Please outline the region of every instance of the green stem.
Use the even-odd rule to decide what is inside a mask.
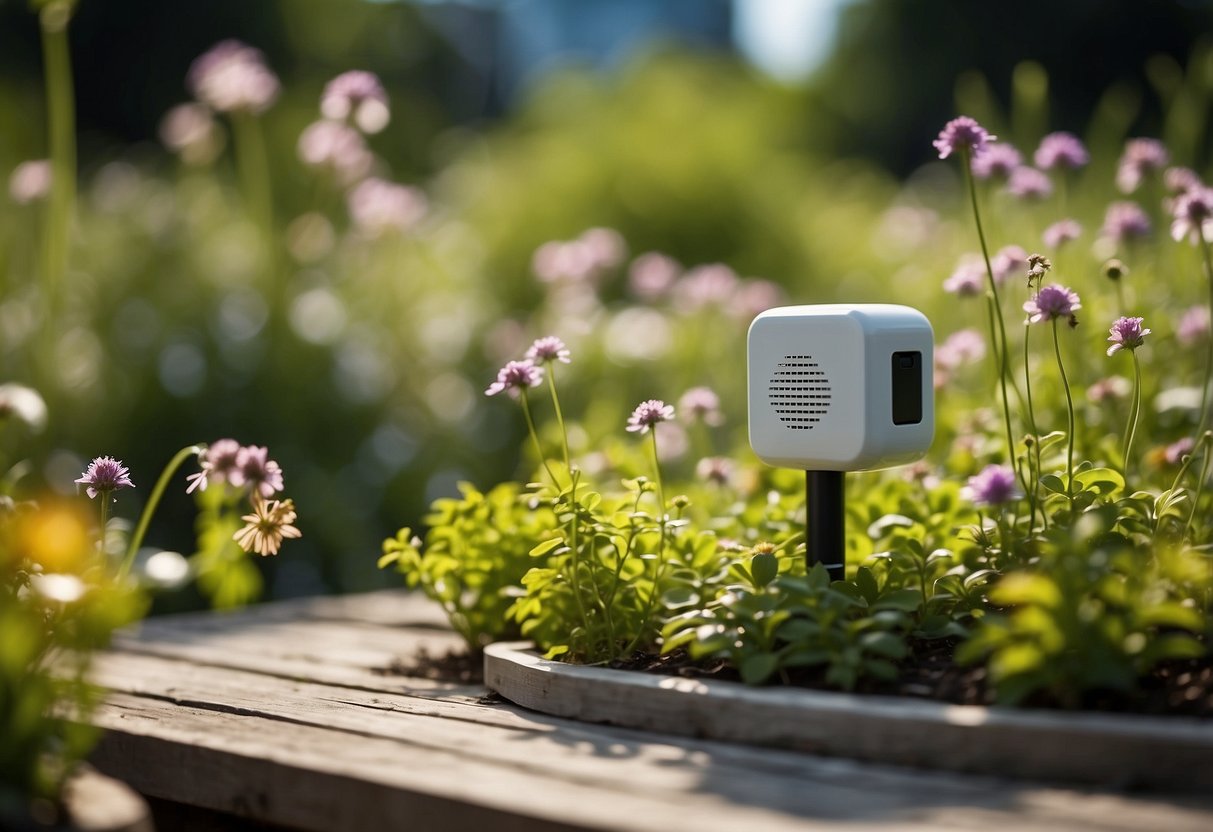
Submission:
[[[1061,354],[1057,329],[1057,321],[1055,317],[1052,322],[1053,339],[1056,358],[1067,402],[1068,427],[1067,446],[1067,495],[1069,499],[1072,519],[1074,498],[1073,481],[1073,458],[1075,439],[1075,419],[1073,401]]]
[[[1203,494],[1204,485],[1208,476],[1210,457],[1210,444],[1207,440],[1204,444],[1204,449],[1200,472],[1196,490],[1193,499],[1192,506],[1183,530],[1181,537],[1181,541],[1186,539],[1193,522],[1198,506]]]
[[[110,503],[112,498],[112,492],[109,490],[103,490],[99,492],[100,500],[100,527],[98,545],[98,549],[103,557],[108,554],[106,543],[107,539],[106,533],[108,524]]]
[[[276,291],[276,278],[274,264],[274,235],[272,199],[267,150],[259,121],[252,113],[236,112],[232,114],[233,135],[241,184],[245,200],[260,237],[262,264],[270,277],[270,288]]]
[[[1196,436],[1201,437],[1208,428],[1207,422],[1209,406],[1209,392],[1210,384],[1213,379],[1213,334],[1206,338],[1206,349],[1205,372],[1202,387],[1202,395],[1200,416]],[[1213,257],[1210,253],[1210,243],[1201,232],[1201,244],[1209,294],[1209,306],[1210,320],[1213,321]]]
[[[47,318],[44,333],[48,347],[43,356],[48,360],[53,360],[55,340],[59,330],[59,310],[62,287],[69,265],[71,218],[74,210],[77,168],[75,138],[74,92],[68,32],[72,11],[70,2],[50,2],[42,8],[39,14],[46,84],[48,131],[52,174],[43,238],[43,272]]]
[[[1122,277],[1114,281],[1115,283],[1119,307],[1121,316],[1125,316],[1128,314],[1123,283],[1123,275]]]
[[[521,388],[521,404],[528,430],[537,455],[542,465],[556,489],[560,491],[560,484],[549,466],[541,447],[529,405],[529,400],[526,388]]]
[[[1040,441],[1039,431],[1035,420],[1034,407],[1030,377],[1029,358],[1029,344],[1030,324],[1024,324],[1023,364],[1027,405],[1028,426],[1032,436],[1033,444],[1032,449],[1029,453],[1029,471],[1032,475],[1025,484],[1025,490],[1029,501],[1030,519],[1028,532],[1030,537],[1034,529],[1037,491],[1036,486],[1040,476]],[[1033,472],[1032,458],[1035,463]]]
[[[124,579],[128,574],[155,511],[172,476],[186,459],[192,456],[196,457],[206,449],[202,445],[189,445],[178,451],[163,470],[142,513],[134,533],[130,539],[127,551],[118,572],[118,580]]]
[[[660,587],[660,582],[666,563],[665,551],[666,533],[666,507],[659,459],[655,424],[651,429],[651,445],[659,506],[659,523],[660,535],[658,553],[658,564],[654,575],[652,588],[646,601],[643,617],[634,637],[624,652],[625,657],[635,650],[646,631],[647,626],[652,617]]]
[[[986,240],[981,220],[976,188],[970,168],[970,150],[963,147],[961,157],[962,167],[969,194],[977,231],[987,274],[990,300],[992,304],[991,317],[997,322],[998,339],[994,339],[994,332],[992,327],[992,340],[997,340],[995,347],[995,357],[999,364],[999,378],[1007,441],[1007,459],[1012,466],[1018,468],[1015,464],[1014,444],[1007,390],[1007,378],[1009,374],[1008,344],[997,286],[993,273]],[[1023,479],[1022,470],[1019,476]]]
[[[1134,387],[1129,419],[1122,447],[1123,473],[1126,481],[1125,494],[1131,493],[1128,483],[1131,453],[1140,414],[1141,390],[1141,377],[1140,364],[1134,348],[1131,351],[1134,369]]]
[[[555,413],[560,430],[565,464],[571,483],[572,479],[571,457],[569,449],[568,435],[557,393],[557,389],[555,381],[555,363],[549,364],[547,376]]]

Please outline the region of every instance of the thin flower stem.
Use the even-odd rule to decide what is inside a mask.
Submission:
[[[1211,451],[1213,447],[1212,436],[1207,433],[1202,435],[1203,455],[1199,477],[1191,508],[1181,536],[1181,541],[1186,539],[1195,517],[1203,492],[1205,482],[1208,476]]]
[[[1073,457],[1075,441],[1075,419],[1073,401],[1061,354],[1057,329],[1057,321],[1055,317],[1052,322],[1053,338],[1056,358],[1067,402],[1068,427],[1067,446],[1067,494],[1070,502],[1071,516],[1073,513],[1074,496],[1073,485]]]
[[[1029,346],[1030,324],[1025,323],[1023,345],[1024,349],[1023,364],[1027,405],[1028,426],[1032,436],[1032,448],[1029,452],[1029,472],[1033,475],[1024,484],[1029,503],[1030,515],[1030,521],[1028,531],[1030,536],[1035,526],[1036,503],[1037,491],[1036,486],[1040,476],[1040,437],[1035,418],[1030,377],[1029,358]],[[1034,456],[1034,471],[1032,462]]]
[[[976,188],[970,167],[970,151],[966,146],[961,153],[962,167],[969,194],[988,279],[990,302],[992,306],[990,314],[997,325],[998,337],[995,339],[994,326],[990,326],[996,361],[999,363],[999,378],[1007,441],[1007,460],[1014,466],[1015,460],[1013,435],[1007,390],[1007,378],[1009,374],[1008,344],[996,282],[994,277],[986,240],[981,220]],[[1022,480],[1024,475],[1019,471]]]
[[[1126,316],[1128,312],[1123,283],[1123,278],[1115,281],[1119,308],[1121,316]]]
[[[146,531],[170,480],[184,461],[192,456],[196,457],[206,449],[204,445],[190,445],[179,450],[164,468],[145,506],[135,530],[131,538],[124,558],[118,572],[118,579],[122,580],[128,574],[145,535]]]
[[[560,485],[550,467],[542,450],[529,405],[529,399],[526,388],[520,388],[522,408],[530,436],[539,460],[552,482],[554,487],[559,491]]]
[[[652,588],[646,601],[643,617],[634,637],[622,655],[629,655],[636,649],[645,633],[646,624],[651,620],[660,587],[660,583],[666,563],[665,553],[666,533],[666,515],[664,494],[657,443],[655,424],[651,431],[651,444],[659,506],[659,520],[660,536],[658,552],[658,564],[654,575]]]
[[[109,489],[100,491],[100,527],[98,543],[98,550],[103,556],[107,554],[107,530],[109,515],[110,502],[112,498],[112,493]]]
[[[1201,437],[1208,428],[1207,422],[1209,406],[1209,392],[1210,384],[1213,379],[1213,333],[1206,338],[1206,349],[1205,372],[1202,387],[1202,395],[1200,416],[1196,436]],[[1210,320],[1213,320],[1213,256],[1210,252],[1210,243],[1205,237],[1202,229],[1201,234],[1201,245],[1209,295],[1209,306]]]
[[[1131,493],[1127,483],[1129,476],[1131,453],[1140,414],[1141,390],[1141,378],[1140,363],[1135,349],[1130,349],[1134,367],[1134,387],[1129,419],[1126,428],[1126,432],[1122,446],[1123,474],[1126,481],[1125,493]]]
[[[551,397],[553,402],[554,409],[561,435],[564,460],[569,477],[572,483],[572,470],[567,431],[557,393],[555,378],[555,363],[549,365],[547,375]]]

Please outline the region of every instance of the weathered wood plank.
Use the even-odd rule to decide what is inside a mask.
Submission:
[[[199,667],[151,656],[117,654],[99,664],[99,679],[119,692],[98,718],[111,731],[98,762],[150,794],[309,829],[385,829],[407,821],[427,829],[466,829],[470,823],[530,822],[587,829],[793,829],[810,819],[823,828],[856,828],[856,823],[890,823],[894,829],[957,828],[1024,829],[1205,829],[1211,817],[1204,806],[1184,807],[1154,801],[1079,793],[977,778],[945,776],[692,740],[670,741],[627,730],[583,725],[503,707],[474,706],[269,677],[247,671]],[[305,794],[300,806],[285,795]]]
[[[753,689],[734,683],[639,674],[546,661],[520,644],[490,644],[485,660],[487,685],[516,703],[559,716],[685,735],[738,741],[910,765],[1116,787],[1149,787],[1170,791],[1213,792],[1213,724],[1193,719],[1078,714],[957,706],[928,701],[801,690]]]

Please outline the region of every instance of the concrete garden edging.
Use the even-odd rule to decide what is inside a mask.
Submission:
[[[573,665],[542,659],[524,642],[490,644],[485,650],[485,685],[513,703],[551,715],[665,733],[783,748],[883,763],[1120,788],[1146,788],[1172,792],[1208,792],[1213,789],[1213,723],[1195,719],[1078,712],[1019,711],[1005,708],[957,705],[904,698],[825,692],[802,689],[750,688],[734,682],[685,678]]]

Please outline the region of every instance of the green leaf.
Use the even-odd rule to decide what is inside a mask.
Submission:
[[[1056,475],[1050,474],[1046,474],[1039,478],[1040,485],[1049,491],[1058,494],[1066,495],[1066,487],[1064,481]]]
[[[1085,490],[1093,490],[1102,496],[1106,496],[1118,490],[1123,490],[1125,484],[1122,474],[1110,468],[1094,468],[1075,475],[1075,481]]]
[[[554,550],[564,542],[563,537],[557,537],[544,541],[532,548],[529,552],[531,557],[543,557]]]
[[[906,653],[906,647],[904,641],[895,634],[887,632],[870,632],[864,634],[860,639],[861,646],[868,652],[890,659],[902,659]]]
[[[678,608],[700,603],[700,595],[691,587],[687,586],[673,587],[661,595],[661,601],[664,606],[668,608]]]
[[[776,576],[778,572],[778,559],[773,553],[759,553],[752,557],[750,563],[750,569],[755,587],[763,587],[770,583]]]
[[[860,592],[866,601],[871,604],[876,602],[879,592],[879,587],[870,569],[865,566],[860,566],[856,572],[855,583]]]
[[[777,655],[769,653],[757,653],[748,656],[740,663],[739,672],[743,682],[753,685],[762,684],[778,669],[779,659]]]
[[[881,597],[875,605],[875,609],[893,609],[908,612],[917,611],[921,606],[923,598],[920,589],[906,588],[889,593]]]

